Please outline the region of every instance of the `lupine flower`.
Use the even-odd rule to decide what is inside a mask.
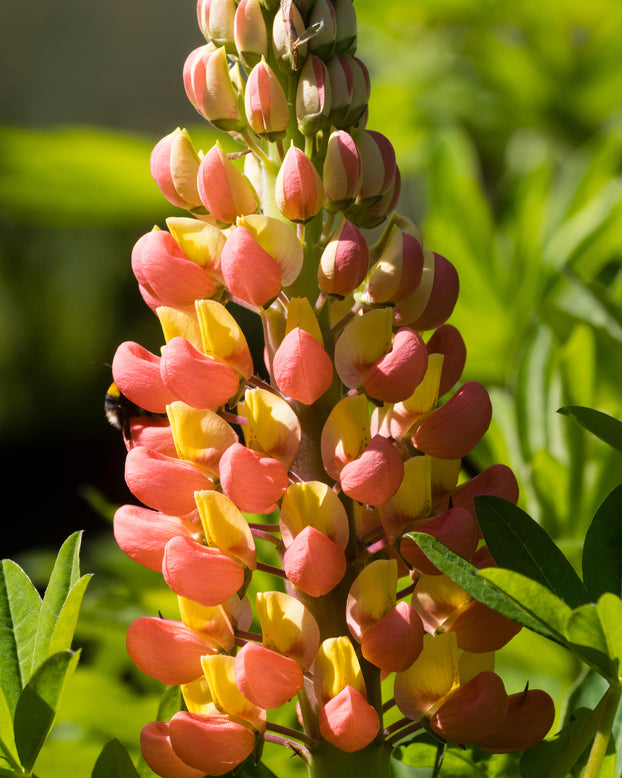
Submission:
[[[162,778],[188,778],[226,774],[248,758],[259,760],[264,738],[291,747],[304,758],[329,767],[335,753],[351,773],[369,774],[371,764],[389,767],[390,741],[424,725],[441,740],[502,752],[531,747],[545,736],[555,714],[549,696],[535,689],[509,696],[494,669],[493,653],[516,633],[519,626],[482,605],[443,575],[406,534],[412,530],[428,533],[478,567],[494,565],[477,523],[473,499],[489,493],[517,502],[518,484],[509,467],[495,464],[469,481],[461,477],[461,460],[478,444],[491,422],[492,407],[485,387],[473,380],[460,385],[467,345],[449,320],[459,295],[458,273],[450,261],[427,247],[414,221],[396,212],[402,178],[390,139],[367,125],[370,82],[366,66],[356,55],[356,19],[352,0],[321,0],[308,4],[277,0],[197,0],[197,21],[206,41],[188,54],[181,74],[187,97],[198,113],[242,148],[230,156],[218,141],[205,154],[196,152],[188,131],[177,129],[155,144],[150,170],[166,199],[189,213],[171,218],[137,240],[130,262],[141,294],[162,331],[162,347],[154,353],[131,341],[119,345],[111,368],[120,392],[148,414],[128,421],[125,431],[127,487],[141,505],[121,505],[114,516],[114,534],[121,549],[135,562],[160,573],[177,600],[179,614],[145,615],[129,625],[127,651],[139,669],[165,684],[180,685],[185,709],[142,728],[141,747],[147,764]],[[406,719],[384,731],[385,692],[392,680],[396,705]],[[273,711],[285,705],[296,711],[299,730],[271,722]],[[256,586],[257,572],[275,578],[273,589]],[[373,245],[368,229],[383,225]]]

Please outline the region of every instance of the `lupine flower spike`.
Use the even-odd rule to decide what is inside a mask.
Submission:
[[[226,773],[247,759],[260,760],[263,742],[281,743],[305,761],[310,775],[390,776],[390,747],[405,734],[424,728],[442,741],[500,752],[529,748],[545,736],[555,716],[549,696],[535,689],[509,695],[494,668],[494,654],[519,628],[482,605],[441,574],[406,534],[412,529],[430,534],[479,567],[495,565],[482,542],[472,498],[491,493],[517,502],[516,480],[507,466],[495,465],[469,481],[460,478],[461,461],[485,435],[493,412],[486,388],[474,381],[459,383],[466,358],[465,342],[449,320],[459,293],[458,272],[449,260],[428,247],[414,222],[397,212],[401,178],[395,151],[386,136],[366,126],[370,76],[356,53],[356,19],[352,0],[197,0],[198,27],[204,38],[188,55],[181,76],[190,103],[223,137],[209,149],[197,150],[185,128],[172,129],[153,149],[150,172],[165,199],[188,214],[173,216],[138,239],[130,258],[138,289],[162,330],[162,347],[156,354],[133,342],[121,343],[112,362],[114,382],[129,400],[150,413],[127,424],[125,481],[139,504],[119,507],[113,529],[121,549],[137,563],[160,573],[179,601],[179,612],[145,615],[130,625],[126,650],[140,670],[166,684],[180,686],[185,706],[170,719],[145,724],[140,743],[146,762],[161,778],[195,778]],[[241,308],[252,312],[264,347],[250,351],[257,334],[239,325]],[[290,706],[292,728],[272,722],[274,709]],[[272,587],[258,588],[256,570]]]

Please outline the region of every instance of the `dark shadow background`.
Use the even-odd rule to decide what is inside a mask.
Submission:
[[[140,298],[130,267],[130,251],[138,237],[173,212],[149,177],[149,152],[154,142],[180,124],[196,122],[197,116],[185,97],[181,76],[184,59],[191,49],[203,43],[197,26],[193,0],[4,0],[0,6],[0,125],[11,130],[0,135],[0,444],[3,492],[12,499],[5,503],[6,529],[0,547],[0,557],[13,557],[26,548],[43,545],[55,548],[73,531],[84,528],[86,540],[111,529],[102,513],[131,498],[123,482],[124,447],[120,435],[107,424],[103,411],[104,396],[111,379],[109,365],[118,342],[131,339],[157,349],[157,324]],[[71,136],[64,135],[68,126],[121,131],[142,167],[143,185],[150,189],[149,207],[100,209],[101,186],[87,163],[81,191],[80,162],[71,158]],[[59,208],[55,181],[72,188],[76,207]],[[50,145],[47,166],[37,181],[41,143]],[[123,168],[110,185],[124,195]],[[58,132],[63,152],[54,155],[54,134]],[[107,160],[91,160],[104,169]]]

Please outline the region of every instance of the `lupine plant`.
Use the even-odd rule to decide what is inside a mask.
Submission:
[[[459,294],[458,270],[427,244],[412,220],[399,212],[400,172],[391,141],[366,125],[371,79],[356,52],[356,20],[352,0],[198,0],[197,21],[206,42],[189,53],[182,72],[187,97],[200,115],[228,138],[198,152],[187,130],[178,128],[158,142],[151,155],[151,173],[166,200],[183,211],[138,239],[130,259],[142,298],[160,322],[164,344],[156,355],[133,341],[120,344],[112,364],[115,391],[141,410],[124,420],[127,487],[141,504],[120,506],[113,520],[118,545],[135,561],[160,573],[180,603],[178,617],[144,616],[129,625],[126,650],[139,669],[169,686],[180,686],[184,705],[168,719],[144,724],[140,745],[147,765],[162,778],[221,776],[247,761],[259,764],[264,742],[281,743],[306,763],[309,775],[389,776],[394,747],[425,731],[440,745],[434,773],[438,774],[445,744],[471,745],[490,753],[520,752],[542,741],[556,716],[550,696],[537,688],[509,694],[494,667],[494,654],[521,629],[512,612],[500,614],[441,572],[436,543],[477,571],[496,567],[477,520],[475,502],[487,496],[515,505],[519,491],[512,470],[500,463],[468,478],[461,465],[489,427],[492,409],[486,388],[473,380],[460,385],[467,349],[459,331],[448,322]],[[248,326],[262,329],[263,349],[251,352]],[[284,705],[295,711],[291,728],[274,720]]]

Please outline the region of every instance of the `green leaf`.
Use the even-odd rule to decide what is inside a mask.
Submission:
[[[475,498],[474,503],[477,516],[483,535],[495,561],[499,566],[514,571],[543,585],[572,608],[589,601],[589,596],[580,579],[571,565],[543,528],[524,511],[512,503],[497,496],[488,495]]]
[[[36,670],[32,678],[22,691],[15,710],[14,726],[16,747],[22,764],[26,771],[31,770],[52,726],[60,698],[65,684],[74,671],[79,659],[79,652],[63,651],[51,656]]]
[[[51,655],[51,642],[62,611],[70,591],[77,582],[79,577],[79,554],[82,532],[75,532],[64,542],[57,556],[43,600],[37,632],[33,663],[35,668]],[[69,608],[66,625],[59,627],[57,642],[66,639],[67,629],[70,625],[73,611],[75,604]]]
[[[605,591],[618,595],[622,594],[622,484],[612,490],[598,509],[586,534],[584,543],[582,560],[584,583],[596,601]]]
[[[574,710],[570,723],[557,733],[553,738],[543,741],[523,754],[520,762],[521,774],[524,778],[540,778],[548,774],[560,757],[575,743],[582,728],[588,721],[591,711],[585,708]],[[580,760],[581,765],[587,760],[588,748]],[[594,726],[594,733],[597,725],[597,720]],[[581,753],[576,756],[581,758]]]
[[[476,599],[489,607],[529,629],[555,642],[565,645],[565,639],[561,630],[555,628],[548,622],[548,608],[547,617],[543,618],[500,589],[497,585],[483,576],[483,572],[461,557],[451,551],[435,538],[425,533],[412,532],[407,535],[417,543],[426,555],[435,566]],[[570,610],[561,600],[557,600],[546,588],[540,587],[541,590],[556,601],[560,608]],[[499,568],[488,568],[489,572]],[[529,581],[522,576],[522,581]],[[512,573],[515,577],[520,574]],[[539,585],[532,582],[535,587]]]
[[[0,565],[0,686],[3,690],[9,709],[14,712],[18,697],[32,672],[34,644],[41,602],[38,592],[24,571],[14,561],[5,559]]]
[[[619,647],[615,645],[620,638],[614,625],[612,634],[605,619],[616,610],[618,619],[622,611],[622,601],[617,609],[610,604],[602,608],[592,603],[581,606],[573,611],[570,616],[566,628],[566,636],[570,645],[589,664],[606,678],[611,681],[617,681],[619,670],[619,659],[616,655]]]
[[[576,406],[566,406],[559,409],[558,412],[573,419],[590,432],[615,449],[622,452],[622,422],[600,411],[593,409],[574,405]]]
[[[82,601],[86,588],[93,575],[89,574],[81,577],[71,589],[59,614],[51,636],[48,651],[49,655],[66,649],[70,649],[75,631]]]
[[[8,761],[13,761],[17,766],[19,759],[16,748],[13,730],[13,717],[12,712],[9,708],[6,698],[0,686],[0,756],[4,755]]]
[[[545,586],[534,580],[514,571],[501,568],[491,567],[480,570],[479,575],[494,584],[522,608],[533,615],[537,619],[552,628],[559,635],[563,635],[567,620],[572,612],[571,608]]]
[[[92,771],[91,778],[138,778],[138,774],[128,753],[125,746],[116,738],[109,741],[102,750]]]
[[[179,686],[167,686],[163,692],[158,706],[157,717],[157,721],[167,721],[171,719],[174,714],[181,710],[182,706],[182,700],[181,691]]]

